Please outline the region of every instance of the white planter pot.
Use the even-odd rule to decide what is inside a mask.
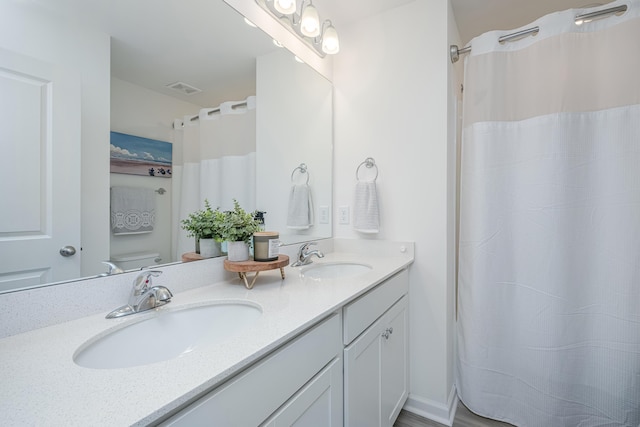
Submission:
[[[234,262],[245,261],[249,260],[249,246],[245,242],[241,241],[239,242],[227,242],[227,250],[228,260]]]
[[[221,256],[221,250],[220,243],[215,241],[213,238],[209,239],[202,239],[201,237],[199,247],[200,245],[200,255],[204,258],[218,257]]]

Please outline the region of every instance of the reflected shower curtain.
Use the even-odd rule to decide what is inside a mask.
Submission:
[[[640,426],[640,0],[614,2],[590,11],[628,4],[627,13],[576,25],[573,17],[585,10],[571,10],[546,16],[533,23],[541,28],[538,35],[502,45],[496,39],[507,32],[489,32],[473,40],[471,53],[465,60],[460,207],[457,386],[460,398],[475,413],[521,426],[563,427]]]
[[[180,228],[180,221],[193,212],[204,208],[204,202],[206,198],[213,209],[229,210],[233,209],[233,199],[237,200],[244,209],[249,212],[255,210],[255,119],[255,97],[251,96],[244,101],[222,103],[218,108],[201,109],[197,121],[187,117],[173,125],[179,131],[177,139],[182,145],[182,165],[178,170],[178,177],[176,181],[176,167],[174,166],[174,187],[178,187],[179,200],[174,203],[175,232],[174,236],[176,260],[180,260],[183,253],[195,251],[195,238],[186,236],[186,232]]]

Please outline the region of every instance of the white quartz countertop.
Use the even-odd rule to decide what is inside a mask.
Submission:
[[[91,369],[77,366],[72,359],[76,350],[97,335],[104,334],[125,324],[156,315],[154,311],[136,314],[118,319],[105,319],[106,312],[0,339],[0,424],[10,426],[44,425],[49,426],[101,426],[148,425],[222,383],[244,367],[248,366],[392,275],[408,266],[414,259],[410,256],[367,256],[345,253],[330,253],[320,260],[314,259],[314,264],[333,262],[355,262],[369,265],[373,268],[364,274],[341,279],[311,280],[300,276],[300,268],[285,267],[286,279],[281,281],[279,270],[261,272],[253,290],[246,289],[240,279],[221,282],[174,294],[172,302],[157,310],[173,310],[214,301],[249,301],[262,307],[262,315],[253,325],[236,336],[221,342],[198,348],[175,359],[132,368],[116,369]],[[173,287],[159,278],[155,284]]]

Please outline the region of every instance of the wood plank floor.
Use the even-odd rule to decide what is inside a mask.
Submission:
[[[453,427],[513,427],[512,425],[502,422],[481,417],[475,414],[468,409],[459,401],[453,425]],[[435,422],[406,411],[402,410],[393,427],[446,427],[445,425]]]

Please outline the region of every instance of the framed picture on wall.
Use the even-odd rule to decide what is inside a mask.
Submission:
[[[110,132],[110,173],[141,175],[154,177],[171,178],[172,174],[172,143],[161,141],[115,132]]]

